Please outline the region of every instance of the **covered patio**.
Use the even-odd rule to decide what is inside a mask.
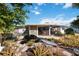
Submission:
[[[50,36],[56,34],[58,32],[62,32],[64,35],[64,31],[62,26],[54,25],[42,24],[33,24],[35,25],[31,24],[33,25],[27,25],[26,28],[27,32],[28,31],[30,35],[43,36]]]

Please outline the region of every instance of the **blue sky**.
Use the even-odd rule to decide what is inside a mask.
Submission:
[[[27,25],[27,23],[30,24],[40,24],[48,22],[49,23],[60,24],[65,25],[69,25],[69,23],[73,21],[75,18],[76,20],[76,16],[79,15],[79,9],[73,8],[72,9],[72,4],[70,3],[65,3],[67,4],[61,3],[46,3],[48,4],[44,3],[37,3],[39,4],[33,3],[33,6],[29,7],[30,13],[28,14],[29,18],[26,22]]]

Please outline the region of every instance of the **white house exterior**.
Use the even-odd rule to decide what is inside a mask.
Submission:
[[[27,31],[29,31],[29,32],[30,35],[34,35],[39,36],[40,35],[45,36],[49,36],[53,35],[57,32],[60,32],[62,34],[66,33],[64,31],[67,27],[66,26],[58,25],[46,24],[30,24],[25,26]]]

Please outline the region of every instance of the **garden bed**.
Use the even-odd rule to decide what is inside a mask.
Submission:
[[[63,36],[61,39],[57,39],[51,38],[53,39],[46,39],[49,41],[53,41],[60,45],[62,45],[72,47],[79,47],[79,36],[75,35],[67,35]]]

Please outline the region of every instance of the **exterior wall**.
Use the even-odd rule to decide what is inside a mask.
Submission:
[[[29,26],[29,34],[32,35],[33,34],[34,35],[38,35],[37,32],[38,32],[37,27],[38,26]]]
[[[65,33],[64,29],[60,28],[60,30],[61,34],[65,34]]]
[[[20,29],[15,29],[14,32],[16,35],[22,35],[26,29],[24,28],[18,28]]]

